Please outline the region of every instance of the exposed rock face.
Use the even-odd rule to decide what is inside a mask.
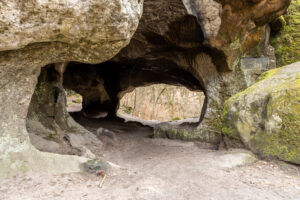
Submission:
[[[32,168],[38,170],[35,166],[41,159],[44,166],[54,161],[58,164],[60,160],[70,160],[69,172],[78,170],[78,164],[82,159],[72,157],[49,154],[42,154],[34,149],[30,144],[26,127],[26,118],[31,98],[34,91],[41,68],[49,64],[75,61],[85,63],[99,63],[112,59],[98,67],[109,68],[112,64],[120,68],[116,77],[113,72],[104,77],[92,76],[87,79],[92,82],[96,81],[97,88],[86,88],[86,92],[91,94],[83,101],[90,102],[102,109],[104,101],[109,97],[111,104],[103,107],[115,110],[119,95],[130,88],[154,80],[147,80],[124,84],[122,77],[122,70],[127,73],[123,80],[148,77],[144,74],[157,75],[157,80],[177,81],[177,83],[195,86],[195,79],[197,87],[204,91],[207,96],[201,118],[202,123],[197,127],[196,134],[206,134],[220,135],[221,129],[220,112],[224,99],[243,87],[245,81],[243,76],[235,76],[240,73],[239,62],[240,57],[245,55],[256,56],[268,56],[265,50],[268,43],[268,34],[265,24],[284,13],[291,0],[244,0],[240,1],[230,0],[184,0],[148,0],[144,2],[139,0],[88,0],[84,1],[68,0],[58,2],[49,0],[5,0],[0,2],[0,103],[0,177],[4,175],[11,175],[18,171]],[[62,128],[68,121],[67,113],[62,107],[62,103],[58,103],[55,111],[65,117],[54,120]],[[51,166],[54,172],[66,166]],[[63,91],[58,96],[63,103]],[[80,76],[82,71],[78,69],[76,76]],[[106,89],[105,79],[111,89]],[[57,83],[62,84],[62,75]],[[64,70],[53,68],[59,73]],[[97,103],[91,97],[99,98]],[[193,74],[191,78],[184,74]],[[85,83],[79,83],[78,89]],[[143,9],[143,16],[138,25]],[[121,52],[118,51],[129,43]],[[130,72],[137,73],[130,76]]]
[[[63,74],[68,63],[60,63],[45,66],[41,71],[36,88],[32,97],[27,116],[27,130],[30,134],[31,143],[37,148],[41,145],[35,143],[33,134],[38,135],[42,138],[56,142],[61,146],[54,151],[47,151],[50,152],[73,155],[75,153],[82,155],[86,153],[86,144],[90,145],[95,144],[99,147],[102,143],[95,136],[77,123],[73,119],[66,110],[66,95],[62,85],[63,81]],[[82,138],[86,140],[86,142],[73,142],[72,138],[76,138],[73,133],[81,134],[77,138]]]
[[[126,1],[122,0],[106,1],[93,0],[83,1],[63,1],[59,4],[54,1],[27,0],[21,1],[4,0],[0,2],[0,50],[0,98],[1,102],[0,109],[0,137],[0,177],[14,174],[19,171],[31,170],[40,170],[42,164],[45,172],[56,172],[79,171],[78,163],[85,160],[70,156],[63,156],[41,153],[34,149],[30,144],[26,127],[26,119],[29,103],[37,82],[37,78],[40,72],[40,68],[50,63],[56,63],[74,60],[82,62],[102,62],[112,57],[123,47],[127,45],[138,24],[142,9],[142,2],[137,0]],[[65,161],[69,163],[68,167],[64,166]],[[59,166],[53,166],[54,160]]]
[[[222,5],[213,0],[183,0],[183,4],[184,4],[187,10],[188,14],[195,16],[197,19],[202,28],[203,33],[205,38],[208,39],[216,37],[220,28],[221,25]]]
[[[233,96],[225,103],[224,114],[224,124],[223,133],[230,138],[238,140],[254,152],[264,157],[275,157],[285,161],[300,164],[300,62],[298,62],[284,67],[271,70],[261,75],[258,82],[246,90]]]
[[[5,0],[0,3],[1,10],[0,19],[0,51],[14,50],[26,47],[31,44],[41,43],[39,44],[46,47],[53,43],[59,43],[64,50],[64,56],[69,56],[68,60],[74,60],[90,62],[101,62],[113,56],[123,47],[128,44],[132,35],[137,27],[139,18],[142,13],[142,2],[135,0],[121,0],[117,1],[95,0],[81,1],[77,0],[73,1],[60,1],[60,3],[49,0]]]

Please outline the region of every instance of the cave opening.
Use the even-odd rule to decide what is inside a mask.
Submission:
[[[187,97],[190,90],[192,96],[199,92],[198,99],[197,112],[199,117],[201,112],[204,99],[204,90],[197,78],[190,72],[180,68],[172,63],[162,60],[156,64],[151,66],[153,67],[144,66],[140,63],[126,63],[109,61],[104,63],[92,65],[93,64],[73,63],[69,64],[63,76],[64,81],[63,85],[65,89],[74,91],[82,96],[82,108],[81,113],[84,117],[91,118],[104,118],[106,117],[111,119],[118,118],[118,111],[121,111],[125,109],[126,105],[122,104],[124,98],[129,100],[127,97],[130,92],[134,92],[136,88],[149,87],[159,84],[166,86],[164,87],[171,86],[167,90],[171,95],[172,91],[175,99],[175,96],[180,96],[180,93],[176,94],[176,89],[180,88]],[[171,120],[179,117],[177,115],[168,120]],[[164,64],[164,68],[157,66],[163,64]],[[166,121],[163,117],[160,121]],[[144,102],[148,104],[152,102]]]
[[[119,116],[128,120],[149,120],[158,122],[171,121],[181,121],[198,122],[200,117],[202,108],[204,102],[205,94],[201,91],[192,91],[182,86],[171,85],[165,84],[152,84],[152,85],[141,87],[137,87],[132,91],[125,94],[121,99],[119,104],[118,115]]]
[[[83,99],[81,95],[78,93],[72,90],[66,90],[67,100],[67,105],[66,103],[67,109],[67,110],[69,113],[76,112],[80,112],[82,109],[82,103]]]
[[[144,66],[142,61],[132,63],[128,62],[121,62],[109,61],[99,64],[89,64],[73,62],[54,64],[50,64],[42,68],[38,80],[29,108],[26,122],[31,141],[39,150],[65,154],[81,154],[77,147],[69,149],[68,146],[74,146],[72,139],[74,133],[78,134],[87,135],[92,132],[97,132],[97,130],[86,126],[90,119],[97,120],[93,122],[97,128],[106,126],[100,120],[105,120],[111,122],[110,128],[119,125],[113,124],[120,122],[127,126],[124,121],[132,121],[127,118],[120,112],[125,106],[124,101],[130,93],[143,88],[151,87],[156,89],[154,96],[154,102],[161,105],[157,107],[152,107],[152,120],[156,117],[159,110],[165,112],[164,109],[168,109],[173,114],[168,114],[168,117],[160,116],[157,121],[179,121],[179,119],[190,118],[194,117],[193,124],[198,124],[201,113],[205,112],[205,106],[202,107],[205,98],[204,89],[199,80],[189,71],[179,67],[175,64],[167,60],[162,59],[153,62],[151,66]],[[144,101],[147,107],[151,108],[149,99],[140,98],[139,101]],[[181,98],[181,105],[176,101]],[[150,96],[147,94],[140,94],[145,97]],[[167,98],[163,100],[159,97]],[[167,108],[167,104],[172,105]],[[164,67],[160,67],[163,63]]]

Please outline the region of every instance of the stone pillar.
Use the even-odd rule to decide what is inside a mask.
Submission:
[[[222,123],[220,114],[222,109],[223,102],[221,92],[221,79],[215,65],[214,65],[210,56],[204,53],[199,53],[195,58],[192,66],[196,73],[199,80],[202,80],[205,88],[205,92],[206,98],[204,105],[204,109],[202,110],[201,119],[199,126],[197,127],[196,134],[199,139],[208,142],[216,144],[220,142],[221,136],[221,129]]]
[[[11,63],[7,64],[2,62],[0,64],[0,72],[1,76],[0,81],[0,102],[1,100],[0,109],[0,134],[1,138],[0,143],[0,154],[1,158],[10,152],[18,152],[29,148],[29,138],[26,129],[26,120],[27,112],[29,105],[37,80],[40,70],[40,65],[35,65],[31,66],[15,65]],[[0,55],[0,60],[4,60],[4,54]]]
[[[26,128],[26,121],[27,113],[33,92],[35,88],[40,69],[45,63],[32,60],[32,65],[26,65],[22,54],[6,53],[0,53],[0,102],[1,100],[0,109],[0,178],[11,176],[20,172],[31,171],[38,171],[42,173],[49,173],[53,174],[60,173],[76,172],[80,171],[80,164],[86,161],[86,158],[74,156],[67,156],[41,152],[35,149],[30,143],[29,137]]]

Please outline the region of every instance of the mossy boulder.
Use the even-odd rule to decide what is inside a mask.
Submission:
[[[215,145],[219,144],[221,140],[221,136],[220,134],[216,132],[206,131],[201,131],[200,129],[193,127],[176,125],[172,125],[165,123],[166,124],[161,124],[155,127],[154,130],[154,137],[157,138],[165,138],[181,140],[186,141],[198,141],[208,143]]]
[[[254,152],[264,158],[276,158],[293,163],[300,164],[300,62],[298,62],[284,67],[271,70],[266,72],[259,77],[258,82],[253,85],[244,91],[233,96],[225,102],[223,113],[223,124],[222,133],[227,137],[239,141]]]

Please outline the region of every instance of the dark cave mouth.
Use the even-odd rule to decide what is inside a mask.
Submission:
[[[94,65],[90,64],[74,63],[70,63],[65,72],[63,85],[66,90],[71,90],[82,96],[82,108],[81,112],[85,118],[102,118],[106,117],[111,118],[118,118],[118,112],[122,107],[124,111],[124,105],[122,105],[122,99],[131,92],[142,87],[150,87],[156,84],[165,84],[165,86],[170,85],[175,90],[178,88],[185,88],[185,92],[198,93],[204,94],[204,90],[197,78],[194,77],[193,74],[188,71],[172,65],[164,65],[164,67],[153,66],[152,68],[145,67],[141,67],[140,64],[136,65],[132,64],[108,61],[104,63]],[[198,106],[201,110],[203,102],[203,99]],[[180,117],[173,117],[171,120]]]

